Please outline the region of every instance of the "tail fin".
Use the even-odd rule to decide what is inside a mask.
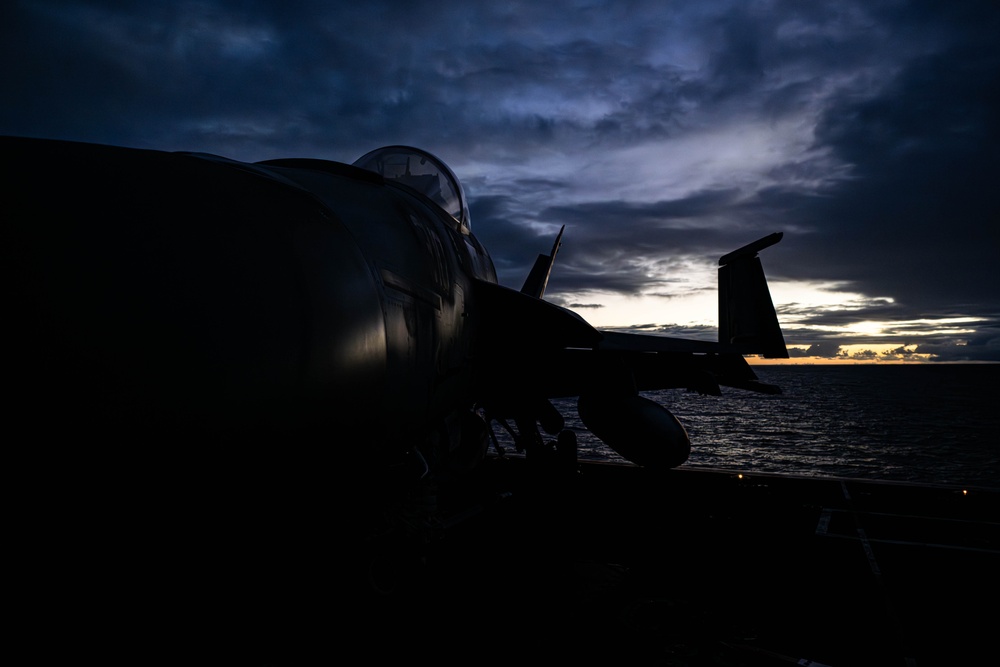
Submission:
[[[561,244],[561,239],[565,226],[563,226],[557,236],[551,251],[549,255],[538,255],[534,264],[520,291],[523,293],[541,299],[544,293],[556,255]]]
[[[761,263],[756,252],[779,242],[783,235],[779,231],[740,248],[719,259],[719,343],[736,347],[740,354],[761,354],[767,358],[789,358],[783,336],[777,318]]]

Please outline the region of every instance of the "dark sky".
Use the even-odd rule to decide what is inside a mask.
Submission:
[[[867,0],[788,2],[626,0],[491,2],[436,0],[423,2],[15,1],[1,5],[0,134],[69,139],[157,149],[203,151],[249,161],[292,156],[351,161],[375,147],[399,143],[419,146],[443,158],[461,178],[470,200],[473,229],[492,252],[503,284],[519,287],[537,253],[548,251],[560,226],[567,229],[546,298],[573,308],[597,324],[712,338],[715,326],[715,269],[720,255],[774,231],[786,232],[782,243],[761,253],[788,343],[794,356],[1000,361],[1000,4],[994,0],[918,2]]]

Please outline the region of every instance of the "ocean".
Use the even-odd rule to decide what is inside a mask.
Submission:
[[[765,395],[723,387],[723,396],[704,396],[684,390],[668,390],[643,393],[673,412],[688,431],[693,448],[684,466],[799,475],[843,477],[1000,488],[1000,364],[925,364],[915,365],[863,364],[839,365],[754,366],[760,381],[782,387],[781,395]],[[625,462],[620,456],[587,431],[576,415],[575,398],[552,401],[566,419],[566,426],[577,433],[580,459]]]

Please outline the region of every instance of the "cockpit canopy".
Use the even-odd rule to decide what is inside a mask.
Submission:
[[[388,146],[371,151],[355,161],[352,165],[380,174],[383,178],[401,183],[419,192],[433,201],[456,220],[466,229],[470,229],[469,211],[463,189],[457,177],[445,163],[428,152],[408,146]]]

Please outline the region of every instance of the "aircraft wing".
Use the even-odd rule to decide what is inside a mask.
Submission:
[[[720,258],[719,341],[710,341],[593,329],[581,316],[536,297],[543,289],[554,258],[562,236],[561,230],[550,255],[539,257],[526,284],[520,292],[487,282],[477,285],[482,314],[482,346],[496,366],[483,375],[494,378],[513,377],[520,381],[530,378],[530,390],[547,398],[579,395],[607,388],[609,382],[629,391],[646,391],[670,388],[685,388],[718,396],[721,385],[765,393],[778,393],[781,389],[760,382],[743,356],[748,353],[787,359],[788,355],[757,252],[780,241],[781,233],[769,235]],[[501,379],[498,383],[506,393],[514,389]]]
[[[757,377],[738,349],[731,345],[707,341],[608,331],[602,331],[602,339],[597,349],[607,354],[617,354],[633,373],[639,392],[670,388],[685,388],[705,394],[720,395],[720,385],[770,394],[780,393],[780,387],[759,382]]]
[[[722,386],[769,394],[780,393],[780,388],[760,382],[743,355],[760,354],[769,357],[788,357],[787,352],[757,252],[780,241],[781,233],[771,234],[720,258],[719,341],[708,341],[597,330],[575,313],[541,299],[562,234],[562,230],[550,255],[539,257],[521,292],[480,280],[475,285],[478,305],[478,335],[475,358],[481,385],[476,389],[489,416],[499,420],[514,419],[523,448],[543,447],[535,423],[540,423],[549,434],[561,433],[563,421],[548,399],[578,397],[578,414],[589,430],[626,458],[640,465],[670,468],[685,461],[691,444],[682,424],[668,411],[639,392],[681,387],[704,394],[721,395]]]

